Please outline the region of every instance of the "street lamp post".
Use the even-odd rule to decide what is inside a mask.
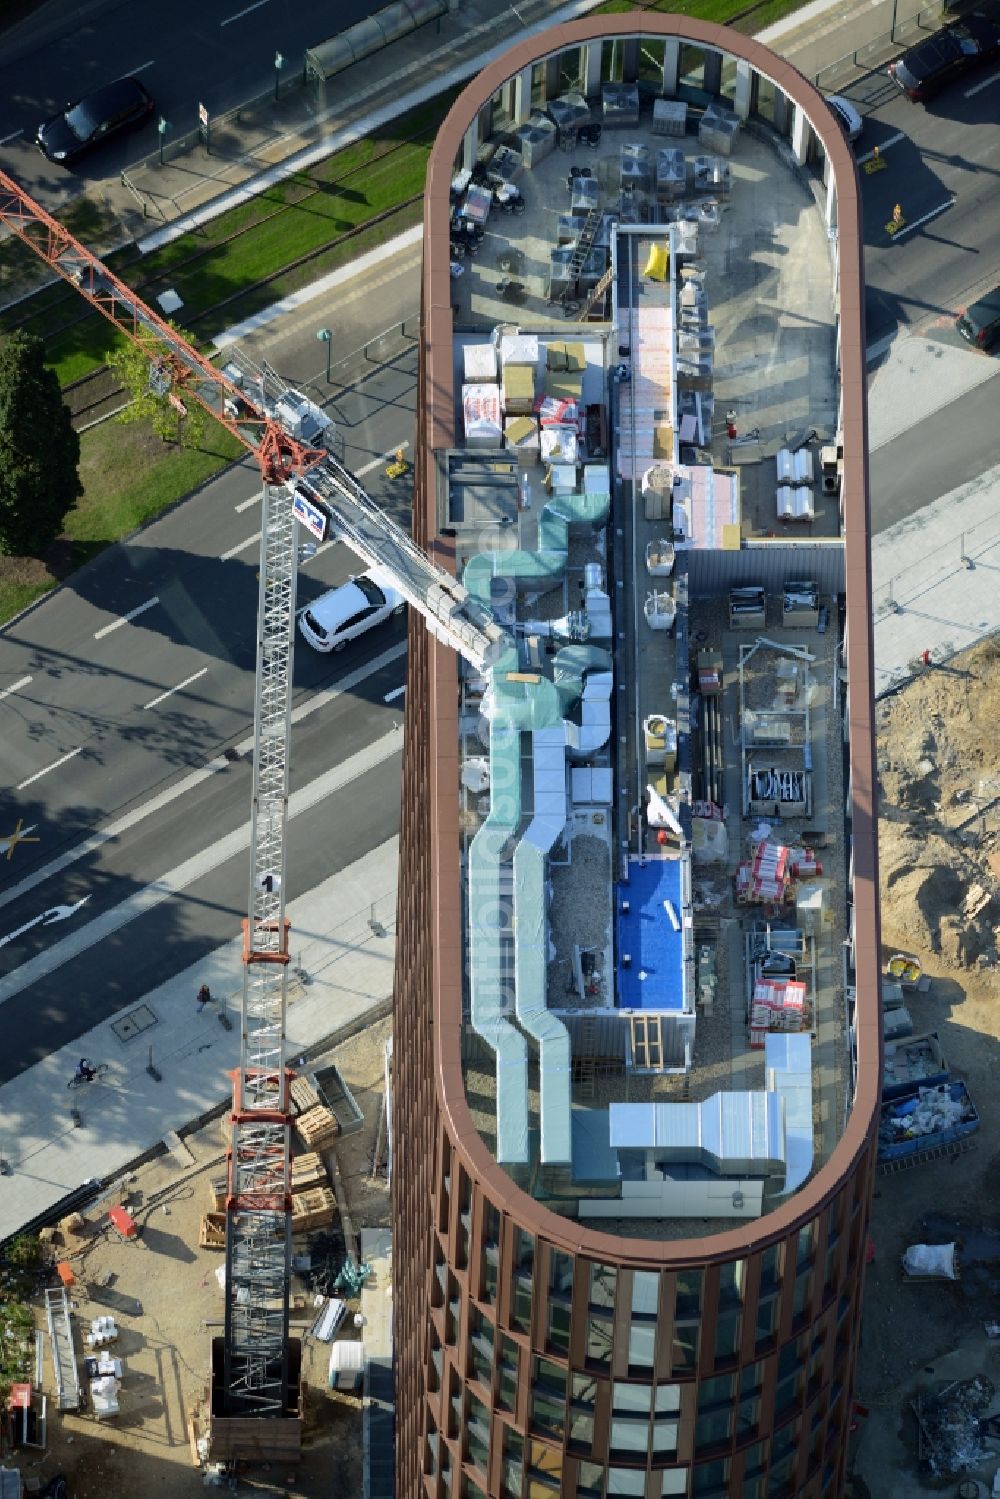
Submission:
[[[161,167],[164,165],[164,143],[165,135],[171,127],[169,122],[162,115],[158,118],[157,127],[159,138],[159,163]]]
[[[279,98],[280,82],[281,72],[285,60],[280,51],[276,51],[274,57],[275,79],[275,89],[274,93],[275,103]]]
[[[332,331],[326,328],[322,328],[316,332],[316,339],[326,344],[326,382],[330,383],[331,379],[332,343]]]

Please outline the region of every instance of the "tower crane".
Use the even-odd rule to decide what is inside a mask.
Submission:
[[[6,174],[0,171],[0,223],[17,236],[149,357],[156,384],[182,412],[185,400],[195,399],[255,455],[264,481],[257,635],[250,871],[244,932],[240,1061],[232,1076],[231,1139],[227,1180],[225,1329],[221,1345],[213,1348],[213,1451],[222,1456],[259,1455],[269,1447],[247,1418],[297,1421],[297,1357],[291,1358],[288,1330],[291,1234],[289,1069],[286,1064],[285,1016],[290,923],[285,913],[286,822],[297,555],[297,514],[306,511],[366,562],[388,571],[405,599],[422,614],[433,635],[456,649],[481,673],[507,637],[492,616],[375,504],[358,481],[327,447],[304,439],[287,417],[304,401],[269,369],[238,363],[220,371],[108,269]]]

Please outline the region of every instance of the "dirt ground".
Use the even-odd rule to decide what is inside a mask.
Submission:
[[[73,1289],[76,1352],[82,1374],[83,1339],[92,1318],[112,1311],[121,1331],[113,1352],[125,1361],[118,1417],[99,1423],[91,1413],[57,1413],[46,1337],[45,1386],[49,1401],[48,1447],[37,1463],[26,1449],[15,1459],[25,1475],[47,1479],[59,1472],[66,1474],[72,1499],[103,1499],[125,1493],[176,1499],[203,1491],[205,1478],[192,1463],[187,1417],[205,1403],[211,1337],[220,1333],[224,1305],[214,1272],[224,1259],[223,1251],[198,1248],[201,1215],[210,1208],[209,1182],[223,1173],[224,1145],[221,1119],[185,1138],[195,1163],[184,1168],[169,1154],[139,1168],[126,1185],[129,1209],[140,1227],[140,1239],[127,1245],[110,1236],[99,1220],[84,1239],[53,1247],[57,1258],[69,1257],[79,1282]],[[302,1378],[307,1388],[302,1459],[294,1472],[264,1467],[240,1473],[239,1491],[317,1499],[334,1492],[361,1493],[361,1399],[326,1388],[330,1346],[304,1336],[314,1315],[307,1286],[294,1282],[293,1333],[304,1338]],[[383,1089],[383,1049],[391,1024],[386,1018],[331,1052],[365,1116],[364,1130],[338,1140],[337,1157],[354,1229],[389,1224],[389,1195],[384,1181],[370,1182],[369,1173]],[[330,1058],[322,1057],[309,1068],[320,1077]],[[306,1247],[307,1237],[293,1241],[296,1254]]]
[[[1000,1242],[985,1242],[983,1233],[1000,1231],[1000,1205],[996,1185],[1000,1156],[1000,978],[996,945],[1000,929],[1000,765],[996,728],[1000,713],[1000,639],[993,637],[944,666],[931,667],[901,692],[879,704],[880,850],[884,955],[902,951],[919,958],[931,981],[928,992],[906,997],[916,1034],[937,1030],[952,1076],[965,1080],[983,1121],[972,1151],[877,1178],[872,1228],[876,1256],[867,1273],[857,1397],[870,1413],[860,1420],[855,1439],[855,1494],[905,1499],[920,1493],[955,1492],[962,1475],[934,1478],[917,1460],[917,1422],[909,1403],[917,1393],[930,1396],[950,1381],[982,1373],[997,1391],[988,1411],[1000,1411],[1000,1342],[987,1340],[983,1323],[1000,1315]],[[959,1283],[904,1283],[899,1258],[910,1243],[959,1241],[967,1259]],[[986,1457],[973,1475],[990,1484],[1000,1462],[1000,1442],[985,1442]]]

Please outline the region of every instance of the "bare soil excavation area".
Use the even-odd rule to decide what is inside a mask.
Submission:
[[[854,1454],[855,1494],[904,1499],[920,1493],[956,1493],[960,1482],[978,1480],[985,1496],[1000,1465],[1000,1441],[959,1435],[957,1449],[984,1457],[970,1469],[933,1473],[918,1453],[918,1423],[910,1402],[929,1399],[950,1383],[981,1377],[985,1416],[1000,1410],[1000,1342],[987,1337],[984,1323],[1000,1317],[1000,1003],[1000,970],[997,959],[1000,924],[1000,757],[996,727],[1000,718],[1000,639],[994,636],[943,666],[930,667],[903,690],[879,703],[880,863],[884,956],[902,952],[918,957],[931,983],[927,992],[906,996],[915,1034],[937,1031],[952,1076],[965,1080],[982,1120],[971,1151],[877,1178],[872,1229],[875,1257],[867,1272],[857,1396],[869,1415],[859,1415]],[[899,1258],[910,1243],[958,1241],[961,1277],[957,1283],[904,1282]]]

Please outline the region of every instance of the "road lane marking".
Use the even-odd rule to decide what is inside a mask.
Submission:
[[[978,83],[964,93],[964,98],[968,99],[1000,80],[1000,71],[991,75]]]
[[[27,675],[4,689],[0,690],[0,701],[29,684],[33,679],[31,675]]]
[[[953,196],[915,221],[906,224],[889,238],[894,242],[898,241],[913,230],[937,216],[954,205],[957,199]]]
[[[64,920],[71,916],[91,898],[88,894],[72,906],[61,905],[46,910],[11,933],[0,938],[0,947],[6,946],[24,933],[38,925],[50,925],[58,921]]]
[[[409,440],[396,444],[393,448],[361,467],[353,470],[356,477],[362,477],[380,465],[391,461],[398,451],[404,451],[410,447]]]
[[[154,597],[108,625],[95,632],[94,638],[98,640],[106,636],[115,630],[134,619],[159,603],[158,596]]]
[[[891,146],[900,142],[906,139],[905,133],[899,132],[878,145],[878,151],[881,154]],[[857,157],[857,164],[862,165],[874,159],[874,149],[861,156]]]
[[[261,494],[259,491],[248,499],[234,506],[235,512],[241,513],[250,508],[255,504],[259,503],[261,499]]]
[[[79,754],[84,746],[79,746],[48,766],[18,784],[16,788],[19,792],[42,777]]]
[[[18,967],[0,981],[0,1005],[37,982],[232,859],[245,853],[250,843],[250,824],[245,819],[241,826],[116,905]],[[289,821],[326,803],[333,794],[348,787],[386,761],[402,755],[402,735],[397,727],[289,796],[287,814]],[[52,912],[73,909],[60,907],[46,913],[50,920],[58,919]]]
[[[384,696],[383,701],[388,703],[402,696],[406,691],[406,684],[394,689]]]
[[[220,555],[220,560],[230,560],[244,551],[260,543],[262,533],[259,531],[254,535]]]
[[[131,70],[128,76],[133,76],[138,73],[142,72],[155,65],[155,59],[153,59]]]
[[[20,137],[23,133],[23,128],[22,128],[0,139],[0,147]]]
[[[9,889],[0,890],[0,907],[7,905],[44,881],[59,874],[76,862],[126,833],[149,817],[156,814],[218,773],[229,769],[230,763],[225,756],[219,755],[154,797],[148,802],[112,822],[40,869],[30,874]],[[350,673],[337,684],[318,693],[295,708],[291,716],[294,726],[314,712],[326,707],[342,695],[350,694],[364,681],[406,655],[407,645],[403,642],[389,648],[370,662]],[[247,755],[253,750],[253,735],[234,745],[236,755]]]
[[[255,0],[255,3],[249,5],[239,12],[223,20],[219,24],[221,29],[262,7],[269,0]]]
[[[160,695],[144,705],[144,709],[149,709],[155,707],[173,694],[182,690],[207,673],[209,668],[205,667],[193,674],[188,678]]]

